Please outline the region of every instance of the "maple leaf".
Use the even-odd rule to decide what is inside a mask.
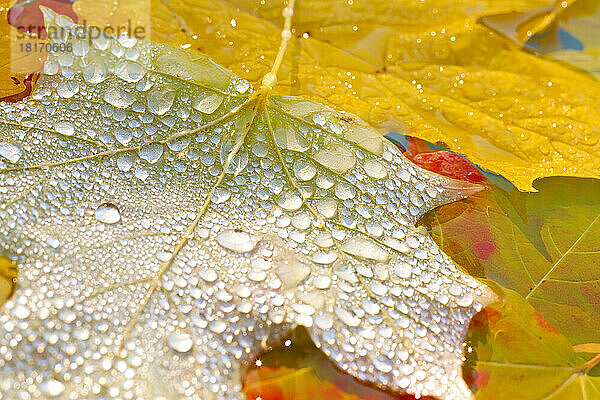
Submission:
[[[480,190],[478,186],[445,178],[414,166],[399,150],[358,118],[300,98],[270,95],[290,36],[293,0],[286,9],[281,46],[272,68],[257,89],[200,54],[130,37],[112,37],[45,10],[51,40],[72,46],[72,53],[53,46],[33,95],[20,103],[0,105],[0,221],[0,247],[19,267],[16,291],[0,313],[0,398],[197,398],[242,399],[240,370],[255,352],[299,324],[307,327],[314,342],[342,368],[358,378],[394,390],[449,399],[469,398],[471,393],[461,377],[462,342],[470,317],[495,297],[489,289],[461,271],[414,222],[427,210]]]
[[[280,85],[275,90],[282,94],[300,95],[356,114],[383,133],[392,131],[409,134],[435,143],[439,140],[481,167],[504,176],[521,190],[534,190],[532,183],[536,178],[557,175],[597,177],[600,166],[597,125],[600,117],[595,106],[600,88],[598,82],[567,67],[521,51],[521,46],[479,23],[479,19],[487,15],[552,7],[555,1],[360,0],[303,0],[298,6],[294,37],[279,74]],[[272,38],[278,35],[284,1],[234,0],[174,0],[154,3],[145,11],[152,18],[153,38],[173,44],[183,44],[197,48],[240,76],[257,82],[270,68],[268,61],[278,49]],[[122,3],[81,0],[73,5],[79,16],[102,24],[111,18],[103,8],[114,10]]]
[[[493,189],[482,195],[473,196],[465,202],[436,210],[434,215],[427,215],[423,221],[436,241],[446,253],[473,275],[490,279],[521,294],[548,320],[554,325],[574,344],[598,341],[600,314],[597,306],[600,295],[600,274],[596,266],[600,257],[598,242],[600,227],[600,184],[597,180],[555,177],[542,180],[537,183],[538,193],[505,192],[499,189]]]
[[[523,297],[510,290],[505,290],[501,301],[487,307],[473,318],[467,337],[468,352],[465,364],[466,375],[472,383],[476,399],[504,399],[525,400],[554,399],[558,400],[595,399],[600,397],[600,378],[593,370],[600,362],[599,346],[595,343],[574,349],[567,339],[527,303]],[[590,350],[596,353],[591,357],[581,354]]]

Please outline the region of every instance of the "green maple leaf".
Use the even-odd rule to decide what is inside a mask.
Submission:
[[[306,326],[316,344],[342,368],[357,377],[394,390],[449,399],[469,398],[470,392],[461,376],[463,338],[471,316],[494,298],[488,288],[462,272],[414,222],[437,205],[468,195],[478,188],[426,172],[407,161],[399,150],[354,116],[300,98],[270,96],[281,56],[257,90],[200,54],[133,38],[98,35],[98,31],[78,27],[66,18],[44,10],[50,28],[72,35],[63,42],[74,50],[50,54],[33,95],[22,102],[0,106],[0,241],[0,249],[20,266],[16,292],[0,313],[0,398],[203,398],[242,399],[240,369],[263,347],[297,325]],[[286,50],[292,11],[288,7],[279,56]]]

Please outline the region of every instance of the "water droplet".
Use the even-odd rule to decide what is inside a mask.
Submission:
[[[58,73],[59,67],[58,63],[57,63],[53,61],[49,60],[44,64],[43,71],[45,75],[54,75]]]
[[[100,205],[95,211],[95,217],[97,221],[107,224],[113,224],[119,222],[121,218],[120,212],[117,206],[111,203],[106,202]]]
[[[74,80],[67,80],[69,81],[64,81],[59,83],[56,90],[58,95],[64,98],[70,98],[72,97],[79,92],[79,84]]]
[[[12,311],[13,316],[14,316],[19,319],[25,319],[29,317],[31,313],[30,309],[27,307],[23,305],[19,304],[14,307]]]
[[[211,197],[211,202],[215,204],[218,204],[226,202],[230,198],[231,194],[230,191],[224,188],[216,188],[213,192],[212,196]]]
[[[106,102],[116,107],[123,108],[130,106],[136,100],[130,93],[118,88],[110,88],[104,93],[103,97]]]
[[[137,82],[143,78],[145,74],[145,68],[141,64],[134,62],[126,60],[120,60],[116,65],[114,70],[114,74],[118,77],[128,82]]]
[[[178,152],[184,150],[189,146],[190,142],[191,141],[189,137],[179,137],[181,138],[174,139],[168,142],[167,141],[167,145],[171,151]]]
[[[317,113],[316,112],[313,116],[313,122],[319,125],[324,126],[326,126],[325,125],[327,121],[325,116],[321,114]]]
[[[265,157],[268,153],[268,149],[267,147],[264,143],[260,142],[256,142],[252,147],[252,153],[258,157],[263,158],[261,157]]]
[[[323,217],[328,218],[332,218],[336,214],[337,210],[337,202],[330,198],[324,198],[316,202],[316,207],[318,211]]]
[[[368,176],[375,179],[383,179],[387,177],[387,171],[385,167],[379,162],[375,160],[367,160],[363,165],[363,167]]]
[[[218,276],[214,269],[210,268],[202,268],[204,269],[200,269],[199,274],[200,277],[207,282],[213,282],[217,280]]]
[[[360,319],[351,312],[343,308],[339,307],[335,307],[334,310],[335,313],[342,322],[351,327],[355,327],[359,325],[360,323]]]
[[[82,57],[89,53],[89,44],[87,40],[77,40],[73,42],[72,46],[73,50],[73,54],[79,57]]]
[[[332,251],[330,252],[316,252],[312,255],[312,259],[315,263],[324,264],[330,264],[337,260],[338,256],[336,252]]]
[[[168,338],[168,346],[175,351],[182,353],[187,353],[192,349],[193,345],[193,341],[191,335],[184,333],[171,333]]]
[[[250,84],[247,81],[243,80],[239,79],[241,80],[237,80],[234,84],[234,89],[240,93],[244,93],[250,88]]]
[[[55,128],[56,132],[60,133],[66,136],[73,136],[75,132],[75,128],[73,124],[67,121],[58,121],[54,126],[54,130]]]
[[[64,392],[65,388],[64,384],[54,379],[49,379],[42,382],[39,387],[41,392],[46,396],[53,398],[60,396]]]
[[[320,164],[332,171],[338,174],[344,174],[355,166],[356,158],[353,152],[344,146],[336,144],[322,149],[313,155],[313,159]]]
[[[60,311],[58,316],[60,320],[68,324],[72,323],[76,318],[76,313],[69,309],[65,309],[65,310]]]
[[[462,288],[460,285],[456,284],[451,284],[449,288],[449,291],[451,295],[456,296],[460,296],[462,293]]]
[[[164,115],[171,107],[174,101],[176,92],[172,90],[164,89],[155,89],[149,93],[147,98],[148,110],[153,113],[157,115]]]
[[[412,273],[412,268],[409,264],[405,262],[401,262],[399,265],[395,266],[394,271],[397,276],[404,279],[410,278],[410,277]]]
[[[110,37],[106,31],[102,29],[95,27],[91,29],[90,36],[91,40],[95,47],[101,50],[106,50],[110,44]]]
[[[318,276],[313,279],[313,286],[319,289],[326,289],[330,287],[331,283],[331,278],[328,276],[320,275],[322,276]]]
[[[119,128],[121,129],[117,129],[115,133],[115,137],[122,145],[126,145],[132,140],[133,136],[131,130],[127,129],[125,129]]]
[[[13,163],[17,163],[23,155],[21,148],[12,143],[0,143],[0,156],[6,158],[9,162]]]
[[[219,320],[212,321],[209,326],[209,329],[213,332],[218,334],[222,333],[226,330],[227,326],[227,325],[224,321],[219,319]]]
[[[413,235],[409,235],[406,239],[406,242],[409,247],[414,249],[418,248],[420,243],[417,237]]]
[[[330,313],[326,313],[325,312],[321,313],[318,313],[314,318],[314,322],[317,327],[323,330],[327,330],[332,328],[333,326],[333,321],[334,323],[333,317]]]
[[[283,284],[285,288],[291,288],[296,287],[306,279],[310,275],[311,269],[308,265],[294,258],[288,260],[283,260],[277,263],[277,274]]]
[[[213,94],[200,99],[194,100],[192,104],[193,108],[205,114],[211,114],[215,112],[220,106],[223,102],[223,98],[219,95]]]
[[[470,294],[466,294],[462,296],[460,296],[457,300],[457,304],[462,307],[466,307],[470,306],[473,302],[474,300],[472,295]]]
[[[277,200],[277,204],[284,209],[290,211],[294,211],[299,209],[303,205],[303,201],[301,197],[297,193],[293,192],[283,192]]]
[[[314,178],[317,171],[315,166],[311,163],[307,161],[303,160],[299,160],[294,163],[293,169],[296,177],[297,178],[302,181],[308,181]]]
[[[307,140],[295,127],[291,126],[282,126],[284,127],[275,128],[274,137],[275,135],[275,140],[278,146],[279,147],[290,150],[300,152],[305,152],[310,148],[310,144]]]
[[[381,262],[387,262],[390,258],[390,254],[377,244],[370,239],[359,237],[354,237],[349,239],[341,245],[341,250],[356,257]]]
[[[238,151],[230,162],[227,168],[227,172],[232,174],[237,175],[246,168],[249,161],[249,155],[247,150],[243,147],[238,150]],[[224,165],[232,152],[235,144],[232,140],[228,140],[223,142],[220,151],[220,159],[222,164]]]
[[[316,180],[317,187],[321,189],[328,189],[332,187],[333,187],[334,183],[333,179],[330,177],[326,175],[319,175]]]
[[[83,73],[83,77],[87,83],[94,84],[94,85],[102,82],[108,78],[108,74],[106,69],[103,64],[98,64],[94,63],[94,64],[88,66],[84,68]]]
[[[353,186],[351,184],[347,183],[338,183],[335,187],[334,192],[337,197],[342,200],[346,200],[353,199],[355,196],[355,190]]]
[[[375,357],[371,357],[371,358],[373,362],[373,366],[378,370],[384,373],[388,373],[392,370],[393,366],[393,362],[388,358],[384,356],[377,356]]]
[[[227,230],[218,234],[216,238],[218,244],[225,248],[239,253],[243,253],[252,251],[256,246],[258,242],[258,239],[249,233],[237,230]]]
[[[60,240],[59,240],[55,238],[48,238],[46,241],[47,245],[54,249],[58,248],[60,245]]]
[[[124,172],[126,172],[130,170],[133,164],[133,156],[129,154],[123,154],[118,157],[116,161],[118,169]]]
[[[142,146],[139,151],[139,157],[147,161],[148,163],[153,164],[159,161],[163,154],[164,150],[163,145],[159,143],[150,143]]]
[[[130,48],[135,46],[137,44],[137,40],[135,37],[122,35],[117,37],[119,44],[126,48]]]
[[[379,313],[381,309],[381,307],[376,303],[370,299],[364,299],[362,302],[362,307],[368,314],[375,315]]]
[[[315,237],[314,242],[316,245],[322,248],[329,248],[333,246],[334,242],[333,238],[331,234],[327,232],[321,232]]]
[[[292,226],[300,230],[305,230],[309,228],[311,224],[312,220],[308,214],[303,212],[301,212],[293,217],[292,220]]]

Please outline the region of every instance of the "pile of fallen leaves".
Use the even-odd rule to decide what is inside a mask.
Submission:
[[[291,41],[278,75],[277,94],[302,96],[355,114],[395,141],[415,164],[449,177],[487,186],[487,190],[430,212],[421,221],[443,251],[468,273],[488,283],[501,298],[473,317],[466,339],[463,375],[478,399],[600,399],[600,240],[600,85],[593,76],[599,71],[598,44],[588,30],[597,28],[597,1],[503,0],[301,0],[295,8]],[[201,51],[239,76],[257,84],[268,71],[278,50],[284,2],[244,0],[184,0],[132,2],[39,0],[19,2],[3,12],[10,24],[2,24],[2,52],[15,52],[14,30],[43,25],[40,4],[90,25],[123,24],[135,15],[137,25],[151,23],[151,40]],[[358,383],[335,369],[300,330],[293,332],[287,343],[265,354],[246,374],[245,391],[248,399],[382,399],[401,398]],[[28,95],[44,60],[44,53],[32,55],[18,68],[5,64],[0,74],[0,95],[4,101],[17,101]],[[0,302],[10,296],[15,266],[2,256],[0,260]],[[560,42],[570,35],[583,41],[580,48]]]

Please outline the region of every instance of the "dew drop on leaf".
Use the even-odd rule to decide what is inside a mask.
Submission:
[[[222,188],[216,188],[213,192],[212,196],[211,197],[211,201],[216,204],[220,204],[225,202],[230,199],[231,194],[229,190]]]
[[[322,232],[317,235],[314,240],[314,243],[318,246],[322,248],[329,248],[333,246],[334,242],[333,238],[331,234],[327,232]]]
[[[384,249],[374,242],[372,240],[360,237],[349,238],[341,247],[341,250],[356,257],[381,262],[385,262],[390,259],[390,255]]]
[[[151,164],[158,162],[162,156],[164,151],[163,145],[159,143],[150,143],[142,146],[139,151],[139,157]]]
[[[126,145],[132,140],[133,136],[131,130],[127,129],[119,128],[115,133],[115,137],[119,143],[123,144],[121,145]]]
[[[114,224],[120,221],[121,217],[120,211],[117,206],[111,203],[102,203],[95,211],[95,217],[97,221],[107,224]]]
[[[294,258],[294,259],[282,261],[278,263],[277,268],[277,274],[286,288],[291,288],[295,287],[305,280],[309,276],[311,271],[310,267],[306,264]]]
[[[467,307],[474,303],[473,302],[474,300],[472,295],[470,294],[466,294],[462,296],[460,296],[457,300],[457,304],[462,307]]]
[[[337,208],[337,202],[333,199],[329,198],[325,198],[320,200],[316,202],[316,207],[319,213],[326,218],[332,218],[336,214]]]
[[[205,114],[211,114],[215,112],[223,102],[223,98],[216,94],[212,94],[201,99],[197,99],[192,103],[193,108]]]
[[[110,88],[104,93],[103,98],[106,102],[116,107],[123,108],[130,106],[136,100],[130,93],[123,90],[119,88]]]
[[[169,347],[173,350],[180,353],[184,353],[188,352],[192,349],[193,345],[193,341],[191,335],[184,333],[172,333],[168,338],[167,342]]]
[[[49,238],[46,240],[46,244],[51,247],[51,248],[56,249],[60,246],[60,240],[56,238]]]
[[[213,332],[219,334],[224,332],[227,327],[227,325],[223,320],[219,319],[219,320],[212,321],[209,326],[209,329]]]
[[[354,167],[356,162],[356,158],[353,152],[344,146],[340,145],[333,145],[333,146],[324,148],[318,151],[313,157],[315,161],[332,171],[339,174],[345,173]]]
[[[54,379],[48,379],[50,380],[43,381],[40,385],[40,391],[46,396],[50,398],[55,398],[59,396],[63,393],[65,389],[65,385],[61,382]]]
[[[258,239],[249,233],[237,230],[227,230],[218,234],[216,238],[218,244],[227,249],[235,252],[242,253],[249,252],[253,250],[256,246],[258,242]]]
[[[120,78],[128,82],[138,82],[143,78],[145,74],[145,70],[143,66],[137,63],[127,60],[121,60],[115,67],[114,74]]]
[[[58,121],[54,126],[54,128],[57,132],[67,136],[71,136],[75,134],[75,129],[73,124],[67,121]]]
[[[294,163],[294,173],[297,178],[302,181],[308,181],[315,177],[317,171],[315,166],[311,163],[307,161],[303,160],[299,160]]]
[[[175,91],[166,89],[156,89],[149,93],[147,98],[148,110],[153,113],[157,115],[164,115],[170,109],[173,104],[175,97]]]
[[[12,143],[0,143],[0,156],[6,159],[12,163],[17,163],[22,156],[22,152],[21,148]]]
[[[61,82],[56,88],[58,95],[64,98],[70,98],[72,97],[79,92],[79,87],[79,86],[76,80],[71,81]]]
[[[333,325],[334,320],[332,315],[331,314],[326,312],[321,312],[323,313],[318,313],[314,318],[314,322],[317,327],[324,330],[330,329],[334,326]]]
[[[363,165],[363,167],[368,176],[375,179],[383,179],[387,177],[387,171],[385,167],[380,163],[374,160],[367,160]]]
[[[95,64],[87,66],[83,71],[83,77],[85,81],[91,84],[95,85],[102,82],[108,78],[108,74],[104,64]]]
[[[337,253],[332,251],[333,252],[316,252],[312,255],[312,259],[315,263],[322,264],[330,264],[334,262],[338,257]]]
[[[284,209],[290,211],[294,211],[299,209],[303,204],[302,198],[298,194],[294,192],[284,192],[278,197],[277,204]]]
[[[124,172],[126,172],[130,170],[133,164],[133,156],[129,154],[123,154],[119,156],[118,156],[116,161],[118,169]]]

